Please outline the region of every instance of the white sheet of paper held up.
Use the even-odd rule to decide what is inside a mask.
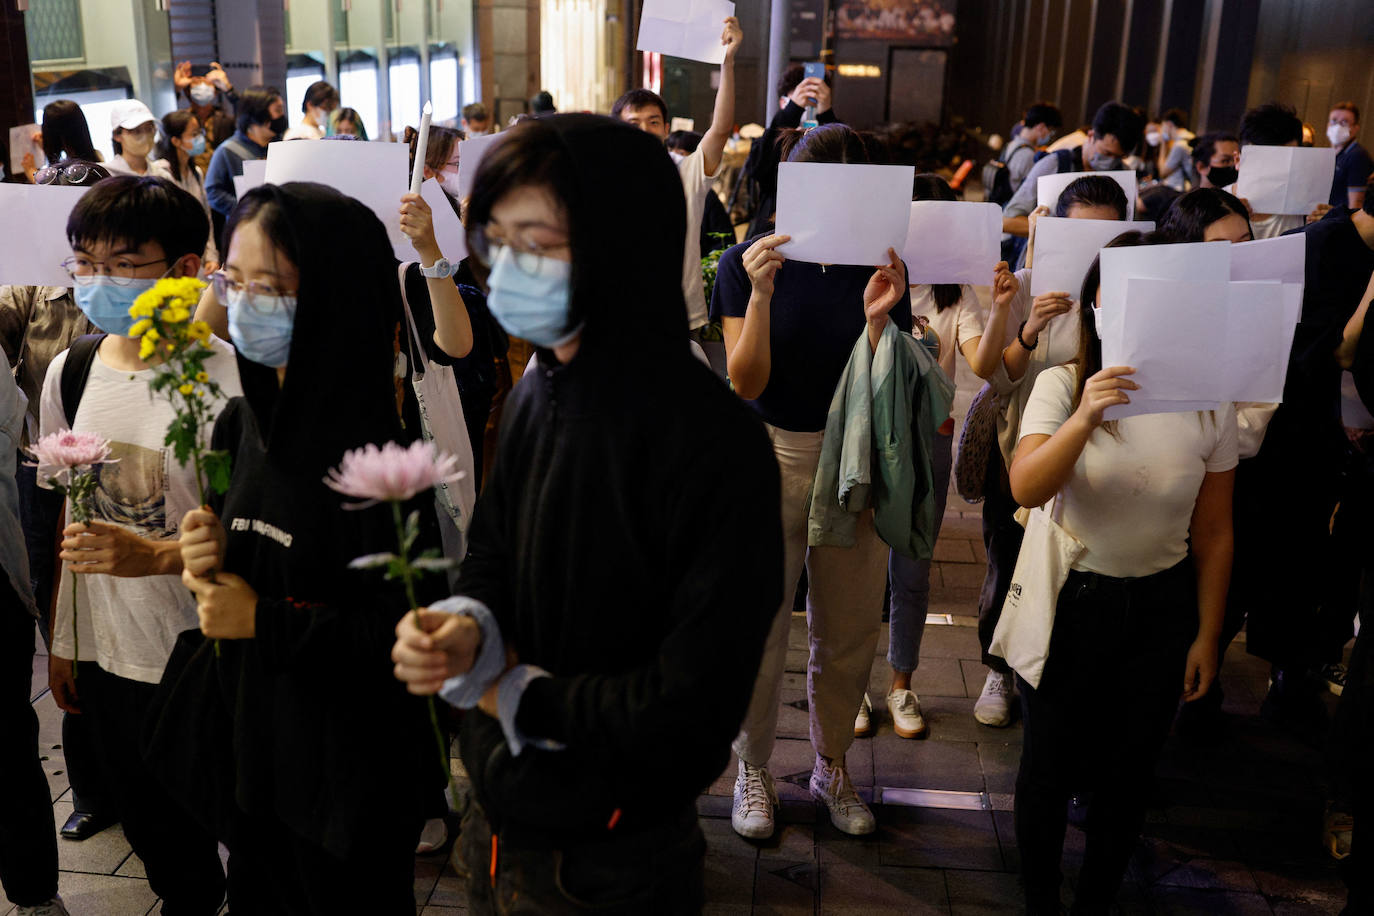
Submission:
[[[241,175],[232,176],[236,199],[242,199],[249,189],[246,178]]]
[[[34,168],[41,169],[45,164],[45,155],[41,143],[33,140],[33,136],[40,131],[36,123],[9,128],[9,139],[10,161],[8,167],[10,175],[23,174],[23,158],[26,153],[32,153]]]
[[[725,19],[735,15],[735,4],[729,0],[645,0],[641,14],[636,49],[719,65],[724,61],[725,49],[721,42]]]
[[[1223,338],[1223,396],[1226,400],[1271,403],[1281,402],[1288,363],[1288,357],[1297,317],[1293,314],[1293,324],[1288,324],[1284,291],[1286,284],[1276,281],[1234,281],[1228,284],[1227,321]]]
[[[475,177],[482,160],[492,145],[502,139],[502,134],[491,134],[460,141],[458,148],[459,158],[457,184],[458,193],[457,197],[459,201],[465,201],[470,197]]]
[[[266,183],[267,159],[251,160],[242,162],[242,174],[245,180],[245,184],[247,191]]]
[[[889,246],[900,255],[905,249],[910,213],[910,197],[915,171],[913,166],[784,162],[779,167],[777,191],[776,234],[790,235],[792,240],[776,249],[790,259],[819,263],[872,266],[887,263]]]
[[[1155,401],[1194,401],[1219,399],[1225,384],[1224,363],[1216,357],[1223,347],[1229,312],[1227,281],[1205,283],[1132,277],[1126,281],[1126,296],[1119,337],[1109,349],[1104,338],[1103,365],[1128,365],[1138,370],[1133,377],[1142,396]]]
[[[1293,235],[1238,243],[1231,246],[1231,279],[1236,281],[1253,280],[1276,280],[1286,283],[1304,284],[1305,280],[1305,263],[1306,241],[1303,233]]]
[[[996,204],[980,202],[924,200],[911,202],[906,244],[901,253],[908,269],[910,284],[938,284],[942,283],[988,285],[1000,256],[1001,210]]]
[[[1039,217],[1037,221],[1030,293],[1032,297],[1051,292],[1069,292],[1074,299],[1078,298],[1084,278],[1093,260],[1105,245],[1122,233],[1134,230],[1144,232],[1154,231],[1155,225],[1152,221],[1128,222],[1109,220]]]
[[[421,188],[421,196],[431,208],[436,241],[444,257],[454,264],[467,256],[468,252],[464,227],[449,201],[445,192],[436,180],[431,178],[424,181]],[[403,261],[416,260],[418,256],[413,247],[407,240],[406,253],[397,252],[398,258]]]
[[[11,228],[22,227],[22,231],[12,231],[0,249],[0,284],[11,285],[70,287],[72,280],[60,263],[72,254],[66,235],[66,225],[72,209],[88,189],[83,187],[0,183],[0,211]]]
[[[1089,171],[1050,174],[1039,176],[1037,186],[1037,206],[1047,206],[1053,214],[1060,195],[1069,184],[1080,178],[1098,176],[1110,178],[1121,185],[1127,200],[1127,220],[1134,219],[1134,209],[1137,196],[1137,182],[1136,173],[1131,170],[1097,172]]]
[[[312,181],[330,186],[366,205],[385,226],[396,256],[402,260],[414,259],[415,255],[409,240],[401,233],[399,211],[402,196],[408,192],[409,149],[403,144],[374,142],[342,142],[320,139],[274,143],[269,145],[265,181],[269,183],[282,184],[292,181]]]
[[[1328,202],[1335,169],[1335,150],[1329,147],[1309,148],[1249,145],[1241,149],[1237,195],[1247,201],[1256,214],[1308,214],[1318,204]]]
[[[1134,277],[1175,280],[1190,280],[1200,283],[1224,283],[1230,281],[1230,242],[1185,243],[1101,249],[1100,257],[1101,275],[1101,308],[1109,326],[1114,311],[1124,300],[1126,279]]]

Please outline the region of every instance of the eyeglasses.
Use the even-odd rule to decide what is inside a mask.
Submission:
[[[82,184],[91,173],[92,169],[89,165],[83,162],[63,162],[44,167],[36,172],[33,179],[35,184],[40,185],[56,184],[61,183],[60,179],[65,178],[67,184],[78,185]]]
[[[468,234],[469,251],[483,267],[489,269],[503,248],[508,248],[517,267],[523,272],[533,276],[538,275],[540,268],[540,259],[551,256],[551,252],[566,250],[570,247],[568,243],[546,246],[541,246],[517,241],[513,242],[503,239],[492,238],[488,235],[486,226],[475,226]]]
[[[61,265],[75,281],[81,284],[92,282],[97,276],[104,276],[117,286],[127,287],[137,279],[133,274],[141,268],[161,263],[167,263],[167,258],[162,258],[140,263],[127,256],[118,256],[109,261],[97,261],[83,255],[76,255],[63,261]]]
[[[286,300],[285,304],[288,309],[294,309],[296,292],[287,293],[280,291],[270,285],[254,281],[247,283],[235,280],[224,271],[219,270],[209,276],[217,299],[227,307],[230,293],[244,292],[242,301],[253,311],[259,314],[271,314],[277,310],[279,300]]]

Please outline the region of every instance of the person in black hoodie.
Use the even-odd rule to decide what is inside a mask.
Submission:
[[[590,115],[560,115],[521,123],[483,161],[468,208],[470,248],[489,269],[489,307],[508,332],[539,344],[542,369],[521,379],[507,404],[495,466],[476,508],[456,596],[397,626],[396,673],[415,693],[439,693],[456,706],[478,708],[465,716],[459,741],[476,796],[462,826],[463,855],[471,876],[468,905],[475,912],[508,912],[517,895],[526,912],[563,913],[594,905],[611,912],[695,912],[703,905],[703,844],[693,800],[724,768],[747,703],[781,587],[779,473],[761,424],[688,349],[679,269],[686,221],[680,180],[657,138],[609,119]]]
[[[197,596],[201,628],[182,634],[164,675],[145,743],[147,754],[175,795],[210,825],[229,849],[228,897],[235,913],[413,913],[413,854],[423,818],[422,803],[442,776],[423,705],[389,677],[387,654],[396,620],[408,609],[400,589],[373,571],[349,569],[352,558],[397,548],[387,506],[348,511],[322,480],[347,450],[418,435],[418,416],[402,426],[394,391],[391,315],[399,308],[395,264],[383,225],[365,206],[319,184],[290,183],[253,189],[237,206],[227,227],[225,275],[216,277],[227,305],[244,396],[231,401],[215,424],[212,443],[233,457],[228,491],[209,508],[189,512],[182,524],[183,581]],[[411,500],[424,521],[422,542],[438,544],[432,494]]]

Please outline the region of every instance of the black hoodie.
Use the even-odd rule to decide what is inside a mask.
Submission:
[[[183,633],[162,682],[149,753],[179,796],[233,848],[244,814],[261,825],[281,824],[341,859],[413,841],[422,820],[421,796],[443,777],[422,701],[409,695],[392,675],[389,653],[396,623],[407,607],[400,587],[375,570],[351,571],[347,563],[362,554],[396,550],[396,535],[388,506],[344,510],[345,498],[325,486],[322,479],[350,448],[414,437],[419,422],[400,426],[393,382],[394,317],[400,307],[395,265],[382,223],[363,205],[319,184],[291,183],[252,192],[276,197],[290,217],[300,258],[330,256],[328,265],[302,263],[288,367],[280,387],[275,370],[238,357],[244,396],[231,401],[216,423],[212,445],[231,451],[234,472],[228,492],[214,505],[228,534],[224,570],[240,575],[259,593],[254,640],[222,640],[218,657],[199,631]],[[437,544],[432,495],[413,500],[425,521],[423,542]]]
[[[517,385],[505,409],[495,467],[477,505],[457,592],[485,602],[520,661],[551,672],[526,688],[516,721],[524,735],[563,742],[565,750],[526,749],[513,758],[497,721],[475,710],[465,717],[460,744],[478,798],[497,831],[525,842],[574,843],[656,824],[682,813],[722,770],[750,699],[767,631],[781,601],[782,555],[778,469],[768,438],[755,414],[689,353],[680,270],[686,208],[678,174],[658,140],[617,121],[590,115],[557,115],[517,126],[516,131],[548,131],[571,157],[575,178],[568,213],[573,254],[572,322],[585,322],[578,354],[565,367],[531,373]],[[540,365],[558,364],[545,352]]]

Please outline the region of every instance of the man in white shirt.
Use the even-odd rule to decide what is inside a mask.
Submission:
[[[709,321],[701,267],[700,230],[706,197],[720,172],[725,146],[733,131],[734,119],[734,59],[744,37],[736,17],[726,19],[721,41],[725,48],[725,58],[722,64],[712,121],[695,152],[676,161],[683,182],[687,208],[686,244],[684,249],[682,286],[687,305],[688,328],[695,331]],[[667,106],[658,94],[644,89],[634,89],[624,94],[613,105],[610,115],[666,140],[670,132]]]

